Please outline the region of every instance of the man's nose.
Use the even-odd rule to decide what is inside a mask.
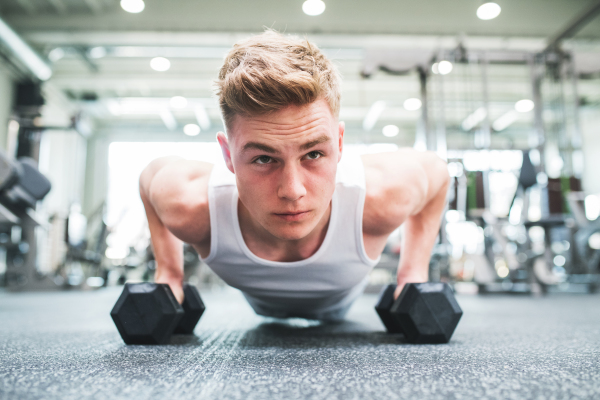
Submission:
[[[283,199],[291,201],[295,201],[306,195],[306,189],[301,178],[301,172],[297,166],[290,165],[286,165],[283,170],[280,183],[278,190],[278,196]]]

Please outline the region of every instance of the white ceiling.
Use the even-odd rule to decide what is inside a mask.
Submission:
[[[301,10],[303,0],[221,0],[217,1],[201,0],[146,0],[146,8],[141,14],[128,14],[120,8],[118,0],[1,0],[0,5],[0,15],[16,29],[22,32],[36,30],[118,31],[233,32],[258,32],[265,26],[296,33],[456,35],[519,37],[548,37],[596,0],[495,0],[502,6],[502,12],[498,18],[490,21],[479,20],[474,13],[481,0],[325,0],[327,7],[322,15],[314,17],[305,15]],[[600,38],[600,23],[594,23],[583,32],[584,36]]]
[[[177,95],[204,100],[213,127],[200,135],[213,140],[215,129],[220,129],[219,113],[211,89],[225,50],[241,38],[260,31],[266,26],[290,33],[305,35],[335,59],[344,79],[341,117],[349,123],[349,139],[359,141],[392,141],[402,144],[411,144],[420,112],[405,111],[401,105],[406,98],[419,96],[419,83],[415,73],[393,76],[378,72],[368,79],[361,76],[365,56],[372,49],[425,51],[432,55],[441,49],[450,49],[461,43],[469,50],[500,49],[518,51],[536,51],[544,48],[547,39],[581,11],[598,0],[497,0],[502,7],[502,14],[495,20],[481,21],[474,15],[480,0],[324,0],[328,7],[322,16],[310,17],[301,13],[302,0],[219,0],[146,0],[146,8],[141,14],[128,14],[121,9],[117,0],[0,0],[0,16],[45,57],[55,47],[65,48],[67,55],[52,65],[54,74],[45,86],[51,103],[46,114],[48,121],[60,122],[59,109],[68,109],[62,120],[81,108],[95,120],[96,131],[98,135],[158,137],[168,132],[158,115],[112,115],[106,103],[122,97],[168,98]],[[529,71],[526,66],[494,66],[489,72],[491,111],[495,118],[512,107],[515,101],[530,95]],[[472,84],[480,78],[467,68],[458,67],[446,80],[446,101],[457,101],[455,111],[446,116],[448,123],[458,124],[477,106],[473,99],[480,95]],[[569,46],[598,52],[600,37],[600,23],[597,18],[579,33]],[[519,141],[526,143],[524,132],[531,126],[531,118],[523,115],[513,128],[494,139],[500,147]],[[386,100],[388,107],[371,133],[364,132],[360,124],[372,104],[379,100]],[[169,71],[160,73],[150,69],[149,60],[153,55],[170,55],[172,66]],[[102,46],[109,51],[106,57],[89,60],[97,67],[95,72],[81,56],[94,46]],[[582,82],[580,90],[594,101],[599,101],[600,86],[597,81]],[[173,111],[180,126],[195,121],[193,108]],[[402,134],[392,139],[382,138],[381,126],[390,123],[400,125]],[[85,94],[95,94],[99,100],[95,102],[78,101]],[[470,139],[464,135],[455,142],[465,141],[467,147]]]

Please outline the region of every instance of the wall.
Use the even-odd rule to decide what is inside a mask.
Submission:
[[[13,79],[10,73],[6,70],[2,64],[0,64],[0,148],[6,151],[8,123],[13,105],[13,93],[14,95]]]
[[[84,188],[84,197],[82,211],[84,215],[89,216],[97,210],[105,202],[108,191],[108,148],[110,143],[109,139],[102,137],[96,137],[88,141],[87,152],[85,177]]]
[[[580,115],[581,128],[582,132],[584,165],[583,186],[586,193],[591,194],[600,194],[600,164],[598,160],[600,153],[600,110],[596,109],[583,109]]]
[[[39,170],[52,182],[52,189],[43,201],[41,209],[48,215],[57,213],[65,217],[72,203],[77,203],[81,205],[84,197],[84,187],[86,160],[86,140],[74,131],[59,131],[52,130],[43,132],[40,150]]]

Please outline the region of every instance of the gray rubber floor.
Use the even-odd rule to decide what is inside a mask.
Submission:
[[[373,309],[376,297],[364,295],[352,308],[348,322],[335,325],[321,325],[305,320],[280,321],[255,316],[238,291],[227,289],[202,294],[208,309],[192,337],[175,337],[169,346],[125,346],[108,315],[120,292],[119,287],[95,292],[74,292],[13,294],[0,292],[0,399],[292,399],[461,399],[470,398],[535,399],[600,398],[600,297],[589,295],[574,296],[560,295],[545,298],[460,296],[459,301],[465,313],[450,343],[446,345],[412,345],[404,343],[402,335],[386,335]]]

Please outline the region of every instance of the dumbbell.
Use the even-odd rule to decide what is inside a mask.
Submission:
[[[127,283],[110,314],[122,338],[126,344],[164,344],[168,343],[172,334],[192,334],[195,327],[204,312],[205,308],[197,289],[192,285],[184,284],[184,303],[179,305],[168,284],[144,283]]]
[[[421,344],[448,343],[463,313],[453,294],[452,290],[446,283],[407,283],[398,297],[394,302],[394,293],[397,285],[391,284],[383,289],[375,308],[379,316],[389,333],[403,333],[410,343]]]

